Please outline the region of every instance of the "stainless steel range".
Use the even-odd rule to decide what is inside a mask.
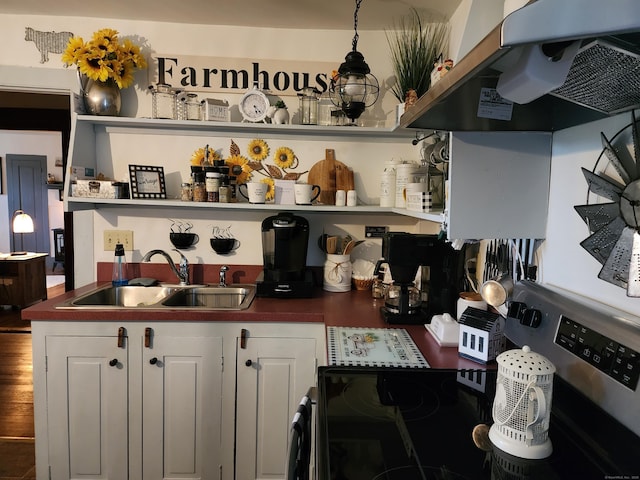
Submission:
[[[638,384],[640,341],[640,323],[619,312],[584,303],[530,282],[521,282],[516,288],[506,334],[516,346],[528,345],[556,364],[549,434],[554,450],[548,458],[532,460],[514,457],[491,445],[480,432],[492,424],[491,412],[496,382],[496,370],[454,370],[341,366],[337,365],[320,368],[318,381],[317,478],[325,480],[465,478],[472,479],[522,478],[565,479],[640,478],[640,404]]]

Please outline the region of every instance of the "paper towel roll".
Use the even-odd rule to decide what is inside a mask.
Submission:
[[[504,98],[519,104],[526,104],[538,98],[563,85],[571,66],[580,46],[580,41],[575,41],[566,48],[562,53],[558,54],[558,59],[551,60],[542,50],[541,45],[530,45],[523,47],[522,53],[514,67],[504,72],[500,75],[496,89],[499,94]]]

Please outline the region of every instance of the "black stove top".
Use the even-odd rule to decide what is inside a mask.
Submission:
[[[483,370],[458,370],[330,367],[321,367],[319,371],[318,402],[318,478],[324,480],[423,479],[539,479],[550,480],[567,478],[600,479],[619,474],[640,474],[640,461],[637,456],[627,454],[639,440],[637,436],[608,419],[606,437],[598,439],[597,427],[593,433],[597,440],[589,441],[590,432],[575,423],[574,409],[583,410],[582,403],[589,404],[560,379],[554,379],[554,397],[549,435],[553,445],[553,454],[544,460],[528,460],[515,457],[492,447],[486,436],[473,434],[492,424],[491,407],[495,392],[496,372]],[[583,414],[602,426],[601,420],[587,409]],[[618,440],[627,445],[619,448]],[[568,416],[565,409],[573,410]]]

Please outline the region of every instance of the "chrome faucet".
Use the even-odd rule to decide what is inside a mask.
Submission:
[[[155,249],[148,252],[143,256],[142,261],[147,263],[154,255],[159,254],[163,256],[167,261],[173,273],[178,277],[180,286],[185,286],[189,284],[188,260],[177,248],[172,250],[179,253],[181,257],[178,270],[169,254],[164,251],[159,249]]]
[[[227,286],[226,281],[226,273],[229,269],[229,267],[225,265],[224,265],[220,267],[219,278],[219,287],[225,287]]]

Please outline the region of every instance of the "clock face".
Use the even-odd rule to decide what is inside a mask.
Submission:
[[[242,98],[239,105],[240,112],[243,116],[244,121],[257,122],[265,121],[264,120],[267,114],[267,110],[270,105],[268,99],[264,93],[256,89],[254,89],[246,93]]]
[[[634,267],[634,258],[640,256],[640,242],[633,242],[640,229],[640,126],[632,111],[632,122],[617,133],[610,140],[601,132],[601,140],[603,149],[592,171],[582,168],[583,173],[588,185],[587,204],[573,207],[588,226],[590,235],[579,244],[602,265],[598,278],[627,290],[627,296],[640,297],[640,271]]]

